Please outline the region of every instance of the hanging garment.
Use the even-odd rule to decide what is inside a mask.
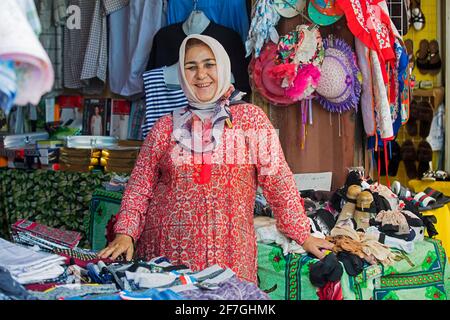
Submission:
[[[239,33],[243,43],[247,38],[249,27],[249,21],[247,11],[246,0],[230,0],[226,1],[206,0],[199,0],[197,3],[197,9],[203,11],[208,18],[214,22],[234,30]],[[169,25],[184,22],[193,10],[193,0],[178,0],[176,1],[168,1],[167,16],[167,21]]]
[[[232,128],[225,126],[221,145],[211,152],[210,162],[198,162],[191,152],[186,152],[172,139],[173,125],[171,115],[164,116],[153,127],[146,139],[124,194],[114,231],[132,236],[136,244],[136,256],[150,258],[164,255],[175,264],[184,264],[195,272],[215,264],[232,269],[238,277],[256,283],[257,262],[256,257],[256,241],[253,223],[253,211],[257,186],[261,186],[267,200],[277,219],[277,227],[286,236],[302,244],[310,232],[309,220],[304,214],[303,200],[298,193],[292,173],[285,159],[276,132],[264,112],[257,106],[238,104],[230,107],[233,124]],[[259,129],[269,145],[259,143],[247,143],[242,139],[235,143],[235,135],[245,132],[253,132],[258,136]],[[208,181],[198,181],[204,171],[210,174]],[[257,160],[252,156],[258,154]]]
[[[375,51],[382,66],[384,66],[390,63],[395,63],[395,57],[394,46],[395,36],[398,32],[394,32],[392,28],[393,24],[388,14],[378,5],[385,0],[336,0],[336,4],[345,12],[348,26],[353,35],[361,41],[370,49]],[[381,71],[385,83],[388,83],[388,75],[384,67]]]
[[[63,36],[67,13],[67,6],[65,0],[40,0],[38,3],[38,9],[42,31],[40,35],[39,40],[49,56],[53,66],[55,74],[55,80],[53,88],[53,91],[63,89]]]
[[[5,0],[0,2],[0,58],[6,60],[12,60],[15,64],[14,68],[16,73],[17,81],[17,95],[14,103],[18,105],[26,105],[27,103],[38,104],[43,94],[51,90],[54,80],[54,74],[50,59],[34,33],[28,21],[15,0]]]
[[[145,120],[142,126],[142,134],[144,139],[157,120],[161,117],[177,109],[188,106],[188,101],[181,89],[172,89],[168,88],[164,80],[164,68],[158,68],[144,73],[143,78],[144,78],[145,100]]]
[[[111,91],[122,96],[130,96],[143,93],[143,86],[142,75],[147,65],[153,42],[153,38],[156,33],[161,27],[165,26],[165,14],[163,14],[163,0],[150,1],[140,0],[131,1],[129,5],[115,12],[110,15],[108,24],[109,28],[109,48],[108,57],[109,84]]]
[[[70,13],[67,22],[67,26],[64,30],[64,87],[74,89],[86,88],[92,90],[92,93],[101,93],[103,89],[106,79],[108,55],[107,36],[107,16],[129,4],[129,0],[68,0],[68,8],[80,8]]]
[[[245,58],[245,51],[244,46],[240,38],[238,33],[226,27],[210,22],[207,28],[203,31],[202,35],[211,36],[220,42],[225,49],[230,58],[231,64],[231,70],[235,80],[234,87],[239,90],[248,93],[250,92],[250,88],[248,74],[248,65],[249,61]],[[187,37],[182,28],[182,23],[178,23],[163,28],[158,31],[154,38],[153,45],[146,71],[165,66],[170,66],[178,62],[179,58],[179,49],[182,42]]]

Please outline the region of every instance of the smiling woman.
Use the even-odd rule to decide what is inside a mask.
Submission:
[[[217,68],[215,56],[211,49],[203,42],[197,39],[191,39],[186,46],[186,51],[184,67],[184,73],[187,81],[196,96],[200,101],[205,102],[209,101],[214,97],[217,90]]]
[[[256,189],[260,185],[279,223],[276,227],[287,236],[303,246],[305,250],[319,257],[324,257],[323,249],[331,249],[332,244],[325,240],[316,238],[310,235],[309,221],[304,212],[303,200],[296,188],[295,181],[283,154],[277,134],[264,112],[256,106],[241,101],[242,93],[231,86],[231,62],[223,46],[216,39],[201,35],[190,35],[183,42],[179,50],[179,75],[180,83],[189,105],[159,119],[152,128],[147,136],[125,191],[114,229],[117,237],[99,254],[103,259],[110,256],[114,259],[125,253],[128,259],[132,258],[136,243],[136,256],[149,259],[159,256],[166,256],[175,264],[184,264],[196,272],[215,264],[232,269],[239,278],[256,282],[256,238],[253,223],[253,211]],[[233,161],[238,154],[245,161]]]

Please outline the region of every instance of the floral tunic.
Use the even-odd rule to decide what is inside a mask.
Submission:
[[[304,213],[303,201],[296,187],[293,175],[286,162],[276,132],[264,112],[259,108],[250,104],[231,105],[232,128],[225,126],[221,143],[210,155],[199,162],[190,154],[181,161],[174,154],[183,153],[172,136],[172,116],[168,115],[159,119],[146,138],[124,194],[114,232],[129,235],[135,240],[137,257],[149,259],[158,256],[166,256],[175,264],[185,264],[195,272],[214,264],[231,268],[240,278],[256,282],[257,264],[257,248],[253,220],[253,212],[257,186],[261,186],[264,194],[274,213],[279,230],[287,236],[301,244],[309,234],[309,221]],[[262,140],[241,136],[243,132],[260,132]]]

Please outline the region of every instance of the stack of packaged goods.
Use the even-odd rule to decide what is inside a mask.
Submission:
[[[55,139],[51,140],[41,140],[36,142],[36,148],[37,154],[41,168],[45,169],[54,170],[59,170],[59,162],[60,148],[64,146],[64,141]]]
[[[88,172],[92,170],[97,168],[100,164],[101,151],[97,149],[84,149],[63,147],[60,151],[60,168],[62,171],[81,172]]]
[[[140,147],[136,146],[118,146],[114,147],[110,147],[102,150],[102,155],[101,162],[105,167],[105,172],[127,173],[131,173],[135,165],[136,160],[139,154]]]

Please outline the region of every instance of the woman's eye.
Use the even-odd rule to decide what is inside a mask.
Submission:
[[[188,70],[190,71],[192,71],[196,70],[197,67],[195,66],[190,66],[188,67],[184,68]]]
[[[213,63],[208,63],[204,66],[206,66],[206,68],[211,68],[217,65]]]

